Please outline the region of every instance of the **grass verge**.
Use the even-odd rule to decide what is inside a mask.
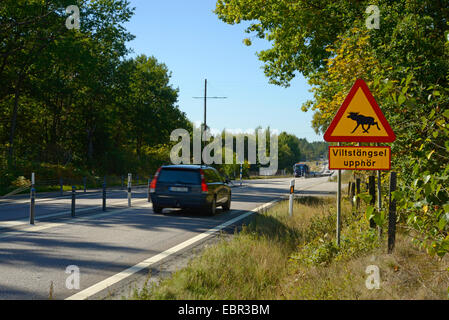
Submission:
[[[447,299],[449,283],[448,258],[440,259],[431,257],[425,252],[413,246],[408,236],[404,232],[398,231],[395,252],[390,255],[386,254],[385,238],[379,237],[377,230],[370,229],[367,221],[363,216],[352,211],[352,207],[347,201],[343,202],[342,229],[341,247],[336,247],[335,242],[336,209],[333,198],[321,198],[303,197],[295,201],[293,218],[288,216],[288,201],[283,202],[264,213],[255,215],[252,221],[239,232],[230,237],[224,235],[217,245],[207,248],[186,267],[159,282],[144,286],[142,290],[134,292],[132,299],[233,299],[237,300],[256,299]],[[368,277],[365,269],[373,264],[380,269],[380,289],[368,290],[365,283]]]

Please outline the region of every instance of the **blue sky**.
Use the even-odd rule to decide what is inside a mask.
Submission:
[[[218,19],[214,12],[215,0],[196,0],[192,1],[178,0],[131,0],[131,6],[136,8],[135,14],[125,27],[137,38],[127,45],[134,50],[134,55],[143,54],[155,56],[159,62],[164,62],[172,73],[171,85],[180,90],[178,103],[181,110],[185,112],[191,121],[200,124],[203,120],[203,100],[192,98],[204,95],[204,79],[208,79],[208,96],[227,96],[225,100],[208,99],[207,124],[213,129],[251,130],[260,125],[264,128],[268,126],[280,132],[285,131],[310,141],[323,141],[321,134],[317,136],[311,126],[312,112],[305,113],[300,110],[301,105],[313,96],[306,81],[301,75],[294,79],[288,89],[269,84],[263,72],[262,65],[255,53],[269,47],[269,42],[254,39],[251,47],[243,45],[242,40],[248,36],[244,31],[246,25],[228,25]]]

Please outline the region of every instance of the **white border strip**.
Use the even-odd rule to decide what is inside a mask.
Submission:
[[[66,300],[85,300],[132,275],[158,262],[207,237],[253,214],[269,207],[283,199],[277,199],[245,213],[241,215],[215,227],[167,250],[149,258],[129,268],[106,279],[65,299]]]
[[[91,215],[82,216],[78,216],[69,220],[65,221],[61,223],[50,222],[46,222],[41,224],[34,225],[30,225],[26,228],[19,229],[15,230],[13,229],[9,230],[4,234],[0,234],[0,239],[8,238],[25,234],[31,235],[35,232],[46,230],[52,228],[74,224],[81,222],[89,221],[94,219],[112,215],[121,214],[121,213],[144,208],[151,207],[151,203],[144,203],[143,205],[125,208],[124,209],[116,208],[104,212]],[[140,200],[141,203],[144,200]]]

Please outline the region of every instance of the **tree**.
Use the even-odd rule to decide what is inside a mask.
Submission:
[[[177,128],[182,128],[189,129],[191,125],[187,120],[185,114],[181,112],[176,104],[178,96],[178,89],[173,89],[169,83],[171,75],[166,65],[158,62],[156,58],[143,55],[124,63],[121,71],[123,76],[127,78],[125,88],[120,89],[121,94],[117,96],[120,107],[118,115],[120,119],[120,127],[125,131],[129,141],[135,146],[137,157],[140,158],[143,146],[154,146],[166,142],[173,130]]]
[[[295,163],[299,162],[301,155],[299,144],[299,140],[296,136],[289,134],[283,131],[279,136],[278,140],[279,146],[279,169],[285,169],[291,172],[292,168]]]
[[[20,108],[25,87],[34,88],[33,80],[42,77],[52,59],[48,55],[53,55],[64,47],[67,49],[67,40],[73,39],[73,30],[67,30],[65,23],[66,15],[65,10],[72,2],[67,0],[53,1],[15,1],[5,0],[0,3],[0,38],[2,45],[0,52],[0,103],[5,102],[1,106],[5,108],[10,107],[10,121],[8,143],[10,164],[13,159],[17,126]],[[133,37],[122,28],[122,23],[127,21],[132,13],[127,0],[120,0],[102,1],[98,0],[90,1],[79,1],[83,21],[80,33],[84,41],[93,41],[97,46],[101,46],[97,52],[102,52],[103,57],[113,55],[117,59],[128,51],[124,43]],[[72,50],[64,53],[69,63],[76,61],[77,46],[69,46]],[[68,60],[71,55],[74,60]],[[8,113],[5,109],[2,113]],[[47,63],[39,63],[43,61]]]
[[[311,109],[316,110],[312,124],[317,132],[324,132],[356,78],[365,79],[397,136],[397,140],[392,146],[393,156],[393,166],[399,173],[401,190],[395,195],[401,203],[403,221],[409,224],[431,253],[443,255],[449,251],[448,227],[449,223],[449,164],[449,131],[448,127],[449,113],[449,44],[446,36],[449,29],[449,2],[440,0],[361,1],[278,1],[218,0],[215,11],[220,19],[229,24],[251,21],[247,31],[259,38],[271,41],[273,47],[259,53],[259,59],[265,63],[265,73],[273,83],[286,86],[297,72],[305,74],[313,88],[314,98],[303,106],[304,111]],[[365,25],[365,8],[374,4],[380,8],[380,29],[367,29]],[[248,38],[244,43],[252,44]]]
[[[189,128],[190,124],[185,115],[177,106],[178,89],[172,88],[169,83],[171,74],[166,66],[152,57],[140,56],[134,59],[124,59],[129,52],[126,42],[134,38],[122,25],[131,18],[133,10],[127,0],[85,0],[77,2],[81,12],[81,30],[68,30],[64,24],[67,17],[64,9],[74,1],[15,1],[5,0],[0,3],[0,114],[4,120],[0,120],[0,158],[2,165],[7,157],[11,166],[0,173],[2,183],[17,174],[24,175],[23,171],[42,166],[46,163],[87,169],[94,174],[122,174],[126,170],[149,172],[159,165],[164,157],[168,159],[171,130],[181,127]]]

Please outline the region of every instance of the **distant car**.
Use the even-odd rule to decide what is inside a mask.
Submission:
[[[325,176],[331,176],[333,173],[333,171],[327,170],[325,170],[322,175]]]
[[[308,165],[302,163],[298,163],[293,166],[294,177],[308,177],[310,173],[310,170]]]
[[[225,212],[231,209],[231,189],[227,184],[229,180],[223,178],[217,170],[209,166],[189,165],[168,165],[158,169],[150,185],[150,195],[153,206],[154,213],[161,213],[164,208],[198,209],[209,215],[215,215],[217,206],[221,206]]]

